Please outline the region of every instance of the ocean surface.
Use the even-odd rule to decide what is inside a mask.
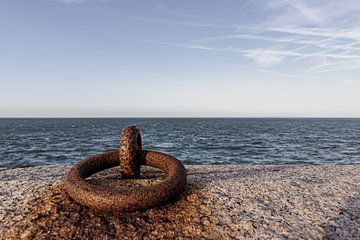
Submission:
[[[18,167],[53,164],[74,163],[88,156],[98,153],[118,149],[120,135],[122,128],[128,125],[137,125],[141,130],[143,145],[144,149],[160,151],[173,155],[186,164],[210,164],[273,163],[298,164],[302,163],[313,164],[349,164],[360,163],[360,119],[261,119],[233,118],[227,119],[213,118],[196,119],[184,118],[159,118],[135,118],[113,119],[109,118],[79,119],[67,119],[63,118],[51,119],[16,119],[2,118],[0,122],[0,167]]]

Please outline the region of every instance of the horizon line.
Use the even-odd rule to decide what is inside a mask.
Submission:
[[[189,116],[126,116],[122,117],[108,116],[0,116],[0,119],[60,119],[117,119],[360,119],[360,116],[338,117],[340,116],[259,116],[249,116],[245,117],[237,116],[194,116],[193,117]]]

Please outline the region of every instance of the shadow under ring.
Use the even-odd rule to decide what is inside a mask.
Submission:
[[[119,152],[115,151],[91,156],[81,161],[71,168],[67,176],[65,183],[65,190],[74,200],[83,205],[100,211],[109,212],[109,211],[124,212],[142,210],[157,206],[167,201],[178,197],[185,187],[186,183],[186,171],[182,163],[172,156],[159,152],[142,150],[140,156],[141,165],[148,165],[162,170],[167,174],[166,178],[160,183],[136,189],[129,189],[118,191],[111,189],[105,189],[91,184],[85,181],[85,179],[98,172],[112,167],[119,166]]]

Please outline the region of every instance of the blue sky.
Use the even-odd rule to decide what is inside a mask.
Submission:
[[[172,117],[360,117],[360,0],[309,1],[291,0],[181,1],[57,0],[1,0],[0,8],[0,117],[53,116]]]

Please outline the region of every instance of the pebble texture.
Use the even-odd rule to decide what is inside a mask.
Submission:
[[[209,166],[186,166],[188,173],[188,185],[186,190],[176,201],[145,211],[121,214],[113,213],[104,214],[96,212],[80,205],[67,196],[64,190],[64,179],[70,166],[51,166],[10,169],[0,169],[0,239],[179,239],[199,238],[214,239],[360,239],[360,165],[342,166],[242,165],[211,165]],[[120,179],[118,166],[95,175],[87,180],[90,184],[118,189],[140,188],[161,182],[165,175],[153,168],[145,167],[141,171],[141,179],[131,180]]]

